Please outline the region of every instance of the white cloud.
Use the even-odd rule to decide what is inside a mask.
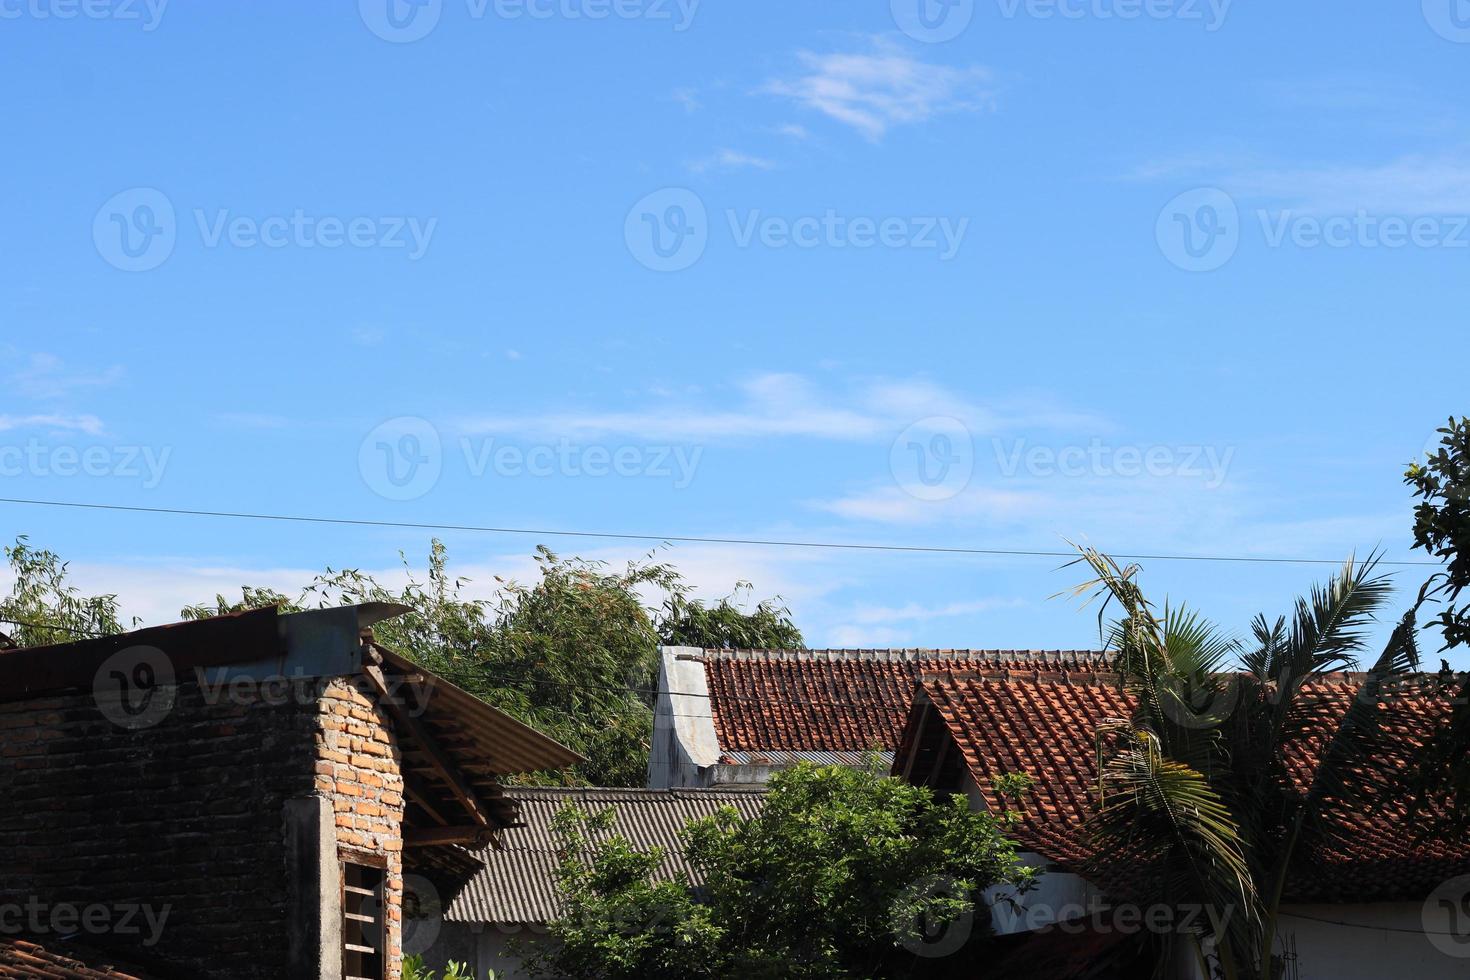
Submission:
[[[703,173],[712,170],[726,170],[747,169],[770,170],[775,168],[775,163],[770,160],[727,148],[722,148],[710,155],[692,162],[687,166],[692,172]]]
[[[780,125],[775,128],[775,132],[780,135],[797,140],[805,140],[809,138],[810,133],[804,126],[789,123]]]
[[[912,602],[900,607],[868,606],[858,606],[851,614],[852,621],[859,624],[883,624],[899,622],[910,622],[971,615],[1000,609],[1024,607],[1029,604],[1024,599],[992,597],[978,600],[954,602],[942,605],[928,606]]]
[[[104,429],[100,419],[92,415],[64,415],[39,414],[22,416],[0,415],[0,431],[10,431],[20,429],[42,428],[53,430],[78,431],[93,435],[100,435]]]
[[[677,89],[671,96],[672,100],[681,105],[687,114],[692,114],[698,111],[702,106],[693,91],[689,89]]]
[[[901,648],[907,646],[907,634],[900,630],[888,627],[862,627],[850,625],[840,625],[832,628],[828,632],[830,647],[840,649]]]
[[[988,70],[979,67],[957,68],[921,62],[887,41],[874,41],[870,53],[819,53],[799,51],[800,71],[792,77],[772,80],[763,88],[766,93],[783,97],[855,128],[870,140],[880,140],[891,126],[919,123],[945,112],[972,110],[993,106],[994,94],[987,87],[993,78]]]
[[[93,561],[71,560],[68,580],[86,594],[117,594],[126,623],[136,616],[144,626],[176,622],[184,606],[212,602],[217,594],[238,603],[243,585],[271,588],[294,599],[322,569],[272,565],[252,566],[183,560]],[[753,583],[752,601],[777,597],[794,608],[816,603],[848,582],[830,555],[756,546],[677,545],[653,550],[651,561],[671,563],[677,568],[697,598],[712,602],[729,595],[739,580]],[[468,548],[451,547],[450,570],[457,577],[467,579],[466,597],[493,601],[501,593],[496,577],[529,585],[539,579],[539,567],[531,556],[532,544],[521,550],[463,560]],[[562,554],[576,554],[588,560],[606,562],[610,569],[621,569],[630,561],[647,562],[653,546],[629,545],[561,550],[553,538],[545,542]],[[398,563],[376,568],[363,562],[362,570],[392,591],[404,587],[410,575]],[[8,593],[14,579],[7,567],[0,561],[0,593]],[[418,556],[411,547],[408,554],[415,563],[414,575],[423,582],[428,571],[417,564]],[[652,607],[662,604],[662,595],[644,594],[644,601]]]
[[[1239,173],[1227,178],[1226,186],[1246,196],[1270,199],[1311,211],[1340,213],[1360,210],[1401,215],[1456,214],[1470,213],[1470,156],[1449,155],[1433,156],[1410,155],[1379,164],[1273,168]]]
[[[224,424],[241,428],[263,430],[273,430],[287,428],[293,424],[288,417],[267,413],[245,412],[231,412],[217,415],[216,419]]]
[[[1182,181],[1217,186],[1244,202],[1253,200],[1314,213],[1351,214],[1361,210],[1380,215],[1414,216],[1470,213],[1470,151],[1407,155],[1385,161],[1344,164],[1271,164],[1236,156],[1187,155],[1144,162],[1127,175],[1132,179]]]
[[[33,353],[25,367],[12,373],[7,379],[7,386],[22,395],[34,398],[51,399],[64,397],[80,390],[109,386],[120,380],[123,375],[123,367],[115,366],[93,372],[68,370],[60,357],[47,353]]]
[[[844,392],[821,388],[804,376],[788,373],[766,373],[737,384],[738,403],[731,408],[711,407],[712,396],[700,402],[663,399],[659,404],[638,410],[483,417],[464,421],[461,426],[468,433],[586,438],[620,436],[652,441],[684,441],[707,442],[732,439],[797,437],[845,441],[889,440],[915,421],[933,416],[958,418],[972,433],[980,434],[1018,426],[1061,427],[1085,426],[1089,432],[1108,431],[1109,425],[1098,417],[1053,408],[1044,404],[1010,401],[993,407],[980,405],[942,387],[923,380],[878,379],[852,382]]]

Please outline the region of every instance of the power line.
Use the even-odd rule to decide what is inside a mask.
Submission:
[[[552,680],[518,676],[514,668],[492,665],[458,672],[458,677],[445,677],[451,682],[471,674],[500,676],[508,685],[525,684],[588,691],[602,691],[648,697],[668,696],[715,701],[769,705],[774,704],[811,707],[834,708],[856,707],[894,709],[895,705],[890,701],[865,699],[859,700],[834,696],[824,699],[783,696],[754,696],[729,693],[709,693],[666,691],[660,689]],[[71,627],[0,617],[0,622],[42,630],[51,629],[94,638],[126,635],[83,630]],[[708,717],[704,715],[659,712],[655,708],[655,714],[667,717]]]
[[[41,630],[53,630],[91,638],[100,638],[108,636],[123,635],[96,631],[85,630],[58,624],[51,624],[39,623],[22,620],[0,617],[0,623],[31,628]]]
[[[0,503],[31,506],[132,513],[343,526],[403,529],[658,542],[796,548],[802,549],[1009,557],[1079,558],[1076,551],[949,547],[680,535],[663,535],[602,531],[566,530],[411,522],[155,507],[0,497]],[[1341,566],[1342,560],[1330,559],[1240,556],[1119,553],[1112,557],[1130,560],[1316,565]],[[1381,561],[1380,565],[1404,567],[1442,567],[1439,561]]]
[[[1470,937],[1470,933],[1460,932],[1442,932],[1429,930],[1375,925],[1363,923],[1356,923],[1325,918],[1294,912],[1281,911],[1277,914],[1287,917],[1308,920],[1337,926],[1387,932],[1404,933],[1415,935],[1454,937],[1463,941]]]

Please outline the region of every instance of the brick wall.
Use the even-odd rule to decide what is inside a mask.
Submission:
[[[207,703],[199,684],[184,683],[169,714],[152,727],[127,732],[103,717],[89,693],[0,704],[0,906],[10,911],[0,928],[30,932],[42,922],[41,942],[53,929],[64,932],[73,912],[93,918],[77,925],[94,946],[138,952],[139,961],[166,963],[197,976],[282,977],[285,948],[267,937],[283,935],[288,912],[283,844],[283,801],[312,792],[311,714],[295,703]]]
[[[105,718],[89,692],[0,703],[0,931],[23,932],[44,942],[53,926],[64,933],[73,915],[93,917],[72,927],[88,944],[162,969],[164,977],[278,978],[300,971],[289,965],[287,933],[318,905],[303,905],[299,860],[288,845],[288,802],[318,797],[330,802],[337,847],[377,859],[387,867],[386,911],[391,975],[396,976],[402,909],[402,779],[388,719],[346,679],[297,683],[289,694],[234,686],[225,698],[192,682],[179,683],[173,708],[153,726],[127,731]],[[321,870],[324,917],[336,899],[336,868]]]
[[[315,789],[332,802],[339,848],[349,856],[354,853],[367,854],[387,862],[385,898],[390,974],[396,977],[401,953],[402,915],[402,822],[404,802],[400,760],[388,716],[350,679],[336,679],[327,685],[319,703],[316,724]]]

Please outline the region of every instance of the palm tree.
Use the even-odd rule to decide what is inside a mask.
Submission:
[[[1357,670],[1367,627],[1392,594],[1388,578],[1376,572],[1376,560],[1346,563],[1340,573],[1296,602],[1291,619],[1256,617],[1250,643],[1231,641],[1213,624],[1183,607],[1154,608],[1138,586],[1138,566],[1124,567],[1093,549],[1080,550],[1096,577],[1076,588],[1077,594],[1102,600],[1098,621],[1109,649],[1116,651],[1116,671],[1136,706],[1128,722],[1100,735],[1099,781],[1100,803],[1092,823],[1096,876],[1142,884],[1152,902],[1202,905],[1210,919],[1209,931],[1191,943],[1202,974],[1232,980],[1276,980],[1285,968],[1276,947],[1276,923],[1289,875],[1313,846],[1330,843],[1342,826],[1331,818],[1344,808],[1369,809],[1381,805],[1403,778],[1402,763],[1375,757],[1372,747],[1381,709],[1378,697],[1355,697],[1345,716],[1339,714],[1308,785],[1293,782],[1290,762],[1305,757],[1305,740],[1324,719],[1306,686],[1334,672]],[[1419,668],[1414,622],[1431,590],[1427,584],[1365,677],[1366,691]],[[1160,975],[1174,962],[1179,936],[1163,936]],[[1109,624],[1104,617],[1115,603],[1120,616]]]

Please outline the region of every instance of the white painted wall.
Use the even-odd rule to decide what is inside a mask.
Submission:
[[[655,721],[649,763],[647,784],[649,788],[700,787],[709,785],[721,754],[714,725],[704,664],[698,660],[678,658],[697,656],[704,653],[699,647],[662,647]]]
[[[523,968],[520,946],[534,943],[546,934],[545,926],[538,925],[441,922],[435,941],[430,949],[424,953],[426,965],[442,974],[447,961],[454,960],[468,965],[475,980],[485,980],[489,971],[494,969],[496,980],[524,980],[528,977]]]
[[[1457,946],[1451,937],[1432,937],[1425,934],[1423,902],[1344,905],[1305,905],[1283,906],[1279,929],[1295,936],[1301,980],[1381,980],[1467,980],[1470,976],[1470,945]],[[1449,929],[1443,924],[1444,916],[1430,916],[1441,920],[1436,931]],[[1335,925],[1319,921],[1325,919],[1353,925]]]

